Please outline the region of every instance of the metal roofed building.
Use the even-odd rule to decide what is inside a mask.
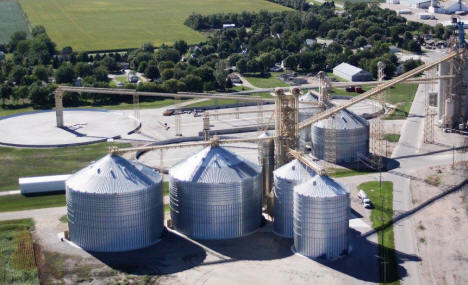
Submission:
[[[333,74],[344,79],[348,81],[372,81],[372,74],[358,67],[351,65],[347,63],[342,63],[333,68]]]
[[[429,0],[399,0],[399,4],[404,6],[408,6],[414,8],[428,9],[431,4],[431,1]]]
[[[294,236],[294,246],[297,253],[312,258],[317,258],[332,259],[344,255],[348,253],[349,235],[350,199],[350,195],[349,191],[345,186],[326,176],[322,176],[316,175],[310,180],[300,185],[294,187],[294,200],[293,204],[294,212],[293,216]]]
[[[130,161],[116,155],[107,155],[89,166],[84,168],[71,176],[66,182],[66,192],[70,240],[85,250],[100,252],[112,252],[132,250],[150,246],[160,239],[164,226],[162,179],[158,172],[138,162]]]
[[[219,146],[210,146],[178,163],[169,170],[170,180],[170,203],[173,225],[176,230],[193,238],[205,240],[227,239],[241,237],[254,232],[260,225],[262,217],[262,172],[261,167]]]
[[[295,186],[307,181],[316,175],[316,173],[297,159],[295,159],[279,168],[274,171],[274,232],[279,235],[284,237],[291,238],[293,237],[293,194]]]

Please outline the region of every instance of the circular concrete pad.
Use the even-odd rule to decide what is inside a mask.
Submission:
[[[105,141],[110,138],[116,138],[119,136],[127,134],[137,128],[140,123],[132,117],[128,117],[118,112],[112,112],[104,110],[76,109],[67,109],[63,111],[64,121],[64,127],[60,128],[56,127],[56,114],[55,110],[41,111],[24,113],[0,118],[0,144],[13,146],[28,147],[53,147],[85,144]]]

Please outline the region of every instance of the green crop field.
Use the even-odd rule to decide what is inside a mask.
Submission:
[[[132,1],[116,0],[19,0],[29,19],[33,25],[43,25],[52,39],[61,48],[65,46],[72,46],[74,50],[98,50],[135,48],[146,42],[151,42],[157,46],[183,39],[190,43],[197,43],[204,40],[205,36],[191,29],[183,24],[186,18],[193,13],[209,14],[225,12],[258,11],[264,9],[274,11],[280,11],[288,8],[263,0],[136,0]]]
[[[18,3],[12,0],[0,0],[0,44],[4,44],[9,43],[11,34],[17,31],[23,31],[29,33],[29,29],[26,20],[23,15],[21,8]]]

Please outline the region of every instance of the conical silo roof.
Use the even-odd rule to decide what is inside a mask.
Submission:
[[[136,162],[130,161],[117,155],[107,155],[102,158],[72,175],[66,182],[68,187],[74,191],[92,193],[124,193],[142,190],[147,188],[156,183],[160,182],[162,178],[156,171],[140,163]]]
[[[314,124],[314,127],[323,128],[346,129],[354,129],[368,127],[369,123],[364,119],[358,115],[350,111],[345,109],[326,119],[319,121]]]
[[[302,95],[298,98],[299,102],[318,102],[318,97],[314,95],[310,92],[310,91]]]
[[[294,191],[300,195],[309,197],[318,198],[328,198],[335,197],[348,194],[349,190],[343,185],[339,183],[327,176],[317,175],[308,181],[295,187]]]
[[[309,167],[308,167],[297,159],[295,159],[290,162],[284,165],[277,169],[273,172],[275,176],[283,179],[299,181],[302,180],[307,180],[313,177],[316,173]]]
[[[261,168],[257,165],[233,153],[222,147],[216,146],[209,146],[192,156],[178,163],[170,169],[169,173],[171,177],[181,181],[185,181],[201,183],[222,183],[241,182],[247,178],[255,177],[261,172]]]

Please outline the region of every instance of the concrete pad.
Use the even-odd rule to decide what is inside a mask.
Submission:
[[[139,126],[139,122],[130,116],[126,116],[119,112],[112,112],[104,110],[80,109],[66,109],[64,112],[64,128],[56,128],[56,115],[55,110],[42,111],[19,114],[0,118],[0,144],[13,146],[28,147],[49,147],[91,143],[105,141],[110,138],[115,138],[129,133]]]

